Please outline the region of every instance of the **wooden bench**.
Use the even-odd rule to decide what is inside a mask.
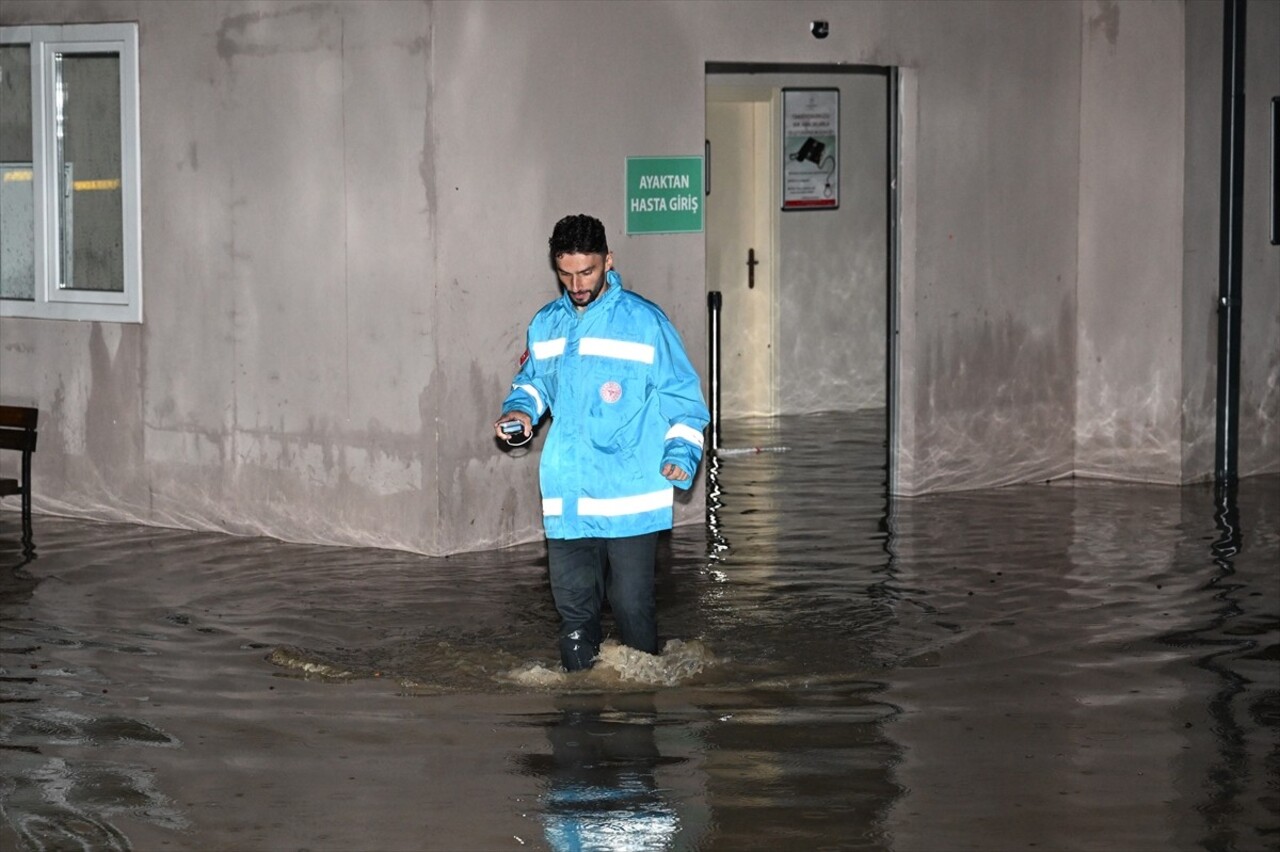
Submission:
[[[24,532],[29,533],[31,525],[31,460],[36,448],[37,436],[38,409],[18,406],[0,405],[0,449],[21,452],[21,479],[0,478],[0,496],[22,495],[22,520]]]

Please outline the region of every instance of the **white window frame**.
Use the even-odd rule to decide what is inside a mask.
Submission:
[[[141,216],[138,45],[137,23],[110,23],[49,26],[0,27],[0,44],[29,44],[31,53],[33,159],[34,259],[34,300],[0,299],[0,317],[16,317],[132,323],[142,323]],[[55,54],[112,53],[119,55],[120,95],[123,292],[74,289],[60,287],[57,231],[59,209],[57,163]]]

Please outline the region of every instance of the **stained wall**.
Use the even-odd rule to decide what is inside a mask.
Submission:
[[[622,232],[624,157],[702,152],[706,62],[852,62],[903,68],[902,273],[897,323],[897,489],[906,495],[1084,473],[1179,481],[1175,459],[1200,445],[1176,412],[1202,356],[1164,337],[1186,311],[1188,232],[1184,212],[1207,205],[1206,151],[1168,115],[1139,104],[1152,95],[1211,111],[1200,83],[1183,88],[1190,64],[1211,58],[1219,37],[1189,23],[1210,16],[1194,4],[833,3],[319,2],[5,2],[0,23],[138,20],[141,32],[144,325],[0,319],[0,399],[43,409],[35,504],[39,511],[312,541],[394,547],[436,554],[498,546],[539,536],[536,455],[502,454],[487,429],[512,373],[529,316],[556,292],[544,255],[550,225],[567,211],[601,215],[629,285],[666,307],[701,367],[706,338],[703,236],[627,236]],[[1275,443],[1277,334],[1265,301],[1244,334],[1259,353],[1246,363],[1248,471],[1266,470]],[[1182,363],[1183,380],[1151,403],[1131,393],[1145,378],[1134,368],[1113,379],[1079,365],[1084,350],[1122,358],[1130,345]],[[1178,309],[1160,310],[1149,327],[1115,322],[1101,297],[1116,279],[1136,273],[1149,299],[1167,291]],[[1135,262],[1101,225],[1127,216],[1119,198],[1162,243],[1153,268]],[[1277,255],[1252,243],[1251,287],[1266,292]],[[701,518],[700,490],[678,507],[682,522]],[[1159,446],[1129,454],[1123,436],[1152,437]],[[1176,162],[1176,185],[1158,179],[1157,161]],[[807,24],[825,17],[832,36],[816,41]],[[1261,40],[1277,25],[1252,5]],[[1112,72],[1141,76],[1110,91]],[[1099,429],[1109,404],[1112,430]]]

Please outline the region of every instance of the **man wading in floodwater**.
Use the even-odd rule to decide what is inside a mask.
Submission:
[[[550,411],[554,416],[541,458],[540,481],[553,596],[561,621],[559,644],[562,663],[569,672],[592,666],[602,640],[601,607],[607,596],[623,644],[651,654],[657,653],[654,575],[658,532],[673,527],[673,486],[688,490],[702,454],[703,431],[710,419],[698,377],[672,324],[659,307],[622,287],[600,220],[577,214],[558,221],[550,239],[550,260],[564,293],[535,314],[527,333],[527,348],[494,432],[516,444],[531,437],[533,425]],[[503,423],[521,425],[514,435],[503,431]]]

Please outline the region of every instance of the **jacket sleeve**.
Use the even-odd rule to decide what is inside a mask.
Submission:
[[[660,338],[657,347],[657,391],[659,399],[659,409],[669,427],[665,436],[663,464],[672,463],[689,473],[690,480],[672,483],[682,489],[689,489],[694,481],[693,477],[703,453],[704,431],[709,421],[709,414],[703,395],[699,376],[691,364],[679,334],[664,316],[660,322]]]
[[[528,415],[536,425],[552,406],[549,384],[538,368],[538,359],[532,357],[533,345],[533,330],[532,323],[526,335],[526,348],[523,362],[512,383],[511,390],[503,402],[501,412],[519,411]]]

